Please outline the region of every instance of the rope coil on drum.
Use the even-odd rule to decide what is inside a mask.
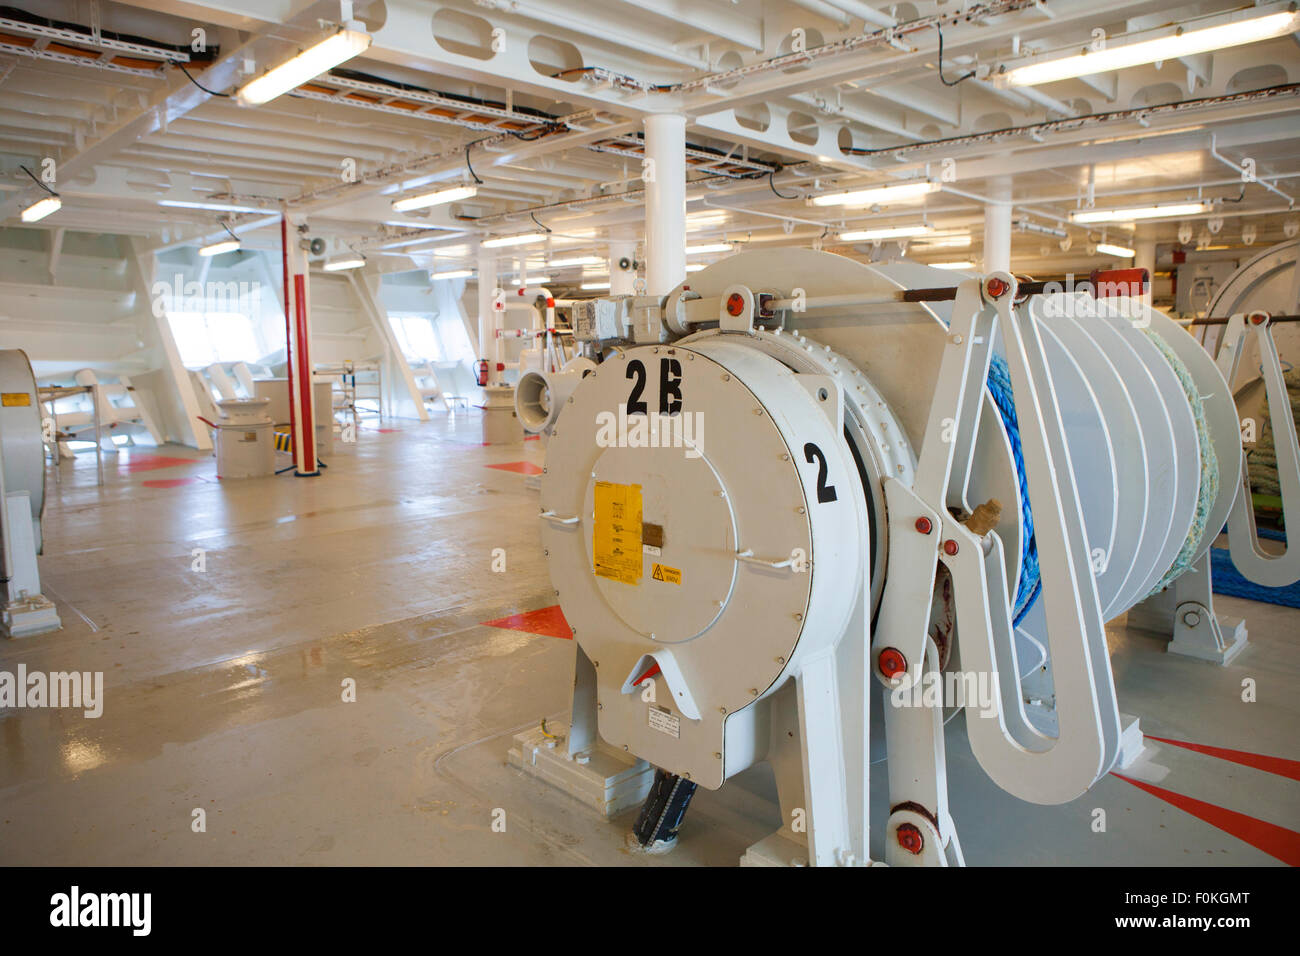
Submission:
[[[1148,337],[1155,345],[1175,374],[1192,410],[1200,456],[1200,475],[1194,520],[1173,564],[1150,593],[1158,593],[1188,570],[1194,562],[1198,545],[1205,535],[1210,511],[1218,494],[1219,482],[1219,465],[1210,434],[1204,403],[1191,374],[1184,363],[1161,336],[1149,329],[1144,329]]]

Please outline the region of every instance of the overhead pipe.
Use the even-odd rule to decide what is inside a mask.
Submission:
[[[1245,176],[1248,172],[1245,167],[1224,156],[1217,151],[1217,134],[1211,133],[1210,154],[1217,160]],[[1273,192],[1288,202],[1289,206],[1294,206],[1295,199],[1263,179],[1255,176],[1251,170],[1249,180],[1242,178],[1243,188],[1248,182],[1258,184]]]

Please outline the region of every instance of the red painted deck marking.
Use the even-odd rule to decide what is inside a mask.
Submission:
[[[529,435],[524,438],[525,441],[536,441],[540,440],[540,435]]]
[[[1300,866],[1300,833],[1276,825],[1119,774],[1113,773],[1119,778],[1284,862],[1292,866]]]
[[[542,468],[530,462],[524,461],[501,464],[490,464],[485,467],[527,475],[538,475],[542,473]]]
[[[197,477],[190,477],[188,478],[158,479],[144,480],[141,484],[147,487],[158,488],[170,488],[190,484],[201,483],[205,480]]]
[[[116,464],[118,473],[132,473],[138,471],[151,470],[199,463],[203,459],[193,459],[145,454],[128,454],[123,458],[124,453],[119,452],[119,457]]]
[[[1153,736],[1148,734],[1146,738],[1190,750],[1292,779],[1300,781],[1300,761],[1251,753],[1243,751],[1198,744]]]
[[[517,630],[529,633],[571,640],[572,632],[559,606],[556,605],[528,612],[523,612],[499,619],[481,623],[486,626]]]

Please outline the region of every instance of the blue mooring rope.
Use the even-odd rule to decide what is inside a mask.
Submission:
[[[987,383],[988,390],[998,409],[1012,452],[1018,480],[1023,533],[1022,564],[1013,609],[1013,623],[1018,626],[1036,601],[1041,591],[1041,582],[1032,512],[1030,504],[1020,436],[1008,366],[1005,358],[995,352],[991,357]]]

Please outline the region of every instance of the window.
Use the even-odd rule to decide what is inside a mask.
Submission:
[[[402,351],[408,358],[420,361],[435,360],[439,357],[441,348],[433,329],[433,316],[405,313],[390,313],[389,320]]]
[[[462,323],[457,316],[444,317],[436,312],[432,314],[408,313],[390,313],[389,319],[402,351],[410,359],[418,362],[431,361],[445,362],[452,361],[474,361],[468,336]]]
[[[206,312],[168,311],[166,315],[178,348],[182,364],[189,368],[203,368],[216,362],[257,361],[264,354],[250,318],[242,313],[230,312]]]

